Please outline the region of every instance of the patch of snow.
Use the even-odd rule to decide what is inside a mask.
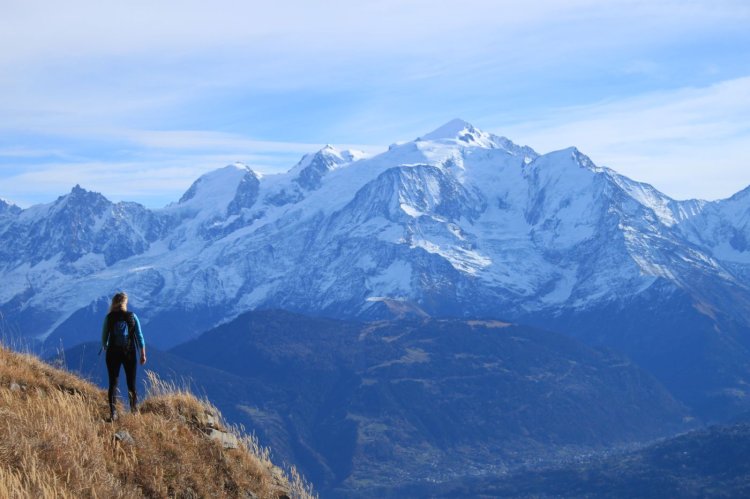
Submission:
[[[540,298],[543,303],[550,304],[560,304],[569,299],[577,282],[576,274],[576,270],[572,269],[564,269],[558,277],[554,289]]]
[[[401,210],[402,210],[408,215],[412,217],[419,217],[424,215],[424,213],[409,205],[405,203],[401,203],[400,206]]]
[[[396,260],[387,267],[377,274],[367,279],[367,287],[370,292],[380,296],[399,297],[408,296],[412,289],[412,267],[411,263],[401,260]]]
[[[476,251],[463,248],[459,246],[440,246],[432,241],[421,239],[415,239],[411,246],[421,248],[430,253],[438,254],[447,260],[455,269],[471,275],[475,275],[492,264],[492,260],[488,257]]]

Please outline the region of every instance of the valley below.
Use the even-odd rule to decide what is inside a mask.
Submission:
[[[414,482],[431,483],[504,473],[526,466],[546,466],[622,449],[697,426],[688,407],[676,400],[656,379],[624,358],[610,352],[592,349],[562,334],[497,321],[444,319],[361,323],[310,317],[276,310],[251,312],[166,352],[151,351],[149,367],[165,380],[184,384],[213,401],[228,419],[252,429],[283,461],[296,463],[325,495],[372,494],[386,486],[393,489]],[[87,343],[64,352],[65,364],[102,385],[106,381],[96,344]]]

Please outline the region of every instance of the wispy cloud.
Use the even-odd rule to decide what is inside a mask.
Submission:
[[[0,158],[30,158],[55,157],[65,157],[66,155],[64,151],[59,149],[38,149],[21,146],[17,146],[15,147],[0,147]]]
[[[318,143],[306,143],[256,140],[245,137],[239,134],[210,131],[180,130],[157,131],[130,130],[111,134],[121,137],[126,138],[143,146],[162,149],[177,149],[187,151],[193,149],[206,149],[282,153],[293,153],[299,155],[314,151],[322,146]],[[368,152],[378,150],[381,146],[369,144],[342,144],[338,147],[359,149]]]
[[[415,137],[457,115],[542,149],[562,141],[579,146],[600,161],[654,183],[674,195],[724,196],[732,183],[747,182],[736,166],[747,153],[742,144],[740,112],[727,105],[734,91],[737,98],[746,98],[728,83],[750,74],[749,43],[750,2],[738,0],[644,2],[640,0],[530,0],[521,4],[508,0],[478,0],[458,9],[453,1],[413,0],[239,2],[227,0],[135,1],[119,3],[72,0],[64,2],[17,2],[3,6],[0,29],[0,195],[26,203],[51,199],[77,181],[114,197],[130,195],[154,206],[172,199],[187,181],[183,177],[241,159],[262,170],[284,170],[301,155],[329,142],[373,150],[383,144]],[[684,184],[701,161],[720,157],[725,186],[700,182],[703,192]],[[147,185],[164,187],[164,197],[139,198]],[[137,173],[163,170],[171,180],[148,181]],[[711,101],[709,88],[726,97],[702,105],[699,96]],[[641,109],[647,118],[641,125],[632,109]]]
[[[260,173],[277,173],[287,171],[305,154],[318,150],[322,144],[254,140],[237,134],[208,131],[156,131],[111,129],[84,131],[85,137],[108,141],[117,154],[108,153],[109,160],[99,160],[88,157],[73,157],[58,155],[56,151],[24,149],[0,149],[0,175],[4,192],[12,194],[8,197],[21,206],[52,200],[76,184],[103,194],[114,201],[127,200],[140,202],[153,207],[158,207],[178,199],[194,180],[204,173],[230,163],[241,161]],[[384,147],[365,144],[336,144],[343,149],[358,149],[370,153],[380,152]],[[36,158],[37,162],[20,166],[15,160],[21,158]]]
[[[157,159],[143,158],[136,161],[126,161],[50,162],[6,177],[3,181],[3,187],[13,194],[11,200],[23,207],[40,202],[50,201],[70,190],[73,185],[80,184],[85,188],[102,193],[112,201],[137,201],[152,207],[159,207],[178,199],[195,179],[205,172],[237,160],[233,155],[194,155],[187,162],[184,156],[161,157]],[[252,158],[262,163],[266,157]]]
[[[550,110],[544,118],[504,126],[496,130],[545,151],[576,145],[600,164],[608,165],[631,177],[652,183],[674,197],[683,198],[699,197],[711,199],[727,197],[750,183],[750,76],[725,81],[702,88],[684,88],[588,105]]]

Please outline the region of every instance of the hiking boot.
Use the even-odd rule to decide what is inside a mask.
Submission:
[[[118,420],[119,419],[119,415],[116,409],[111,411],[109,422],[114,422]]]
[[[130,412],[134,414],[138,414],[137,399],[137,395],[131,392],[129,394]]]

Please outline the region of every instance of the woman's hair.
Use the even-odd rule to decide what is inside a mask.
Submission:
[[[117,292],[112,298],[111,304],[109,310],[110,313],[116,311],[126,311],[126,305],[128,298],[127,294],[124,292]]]

